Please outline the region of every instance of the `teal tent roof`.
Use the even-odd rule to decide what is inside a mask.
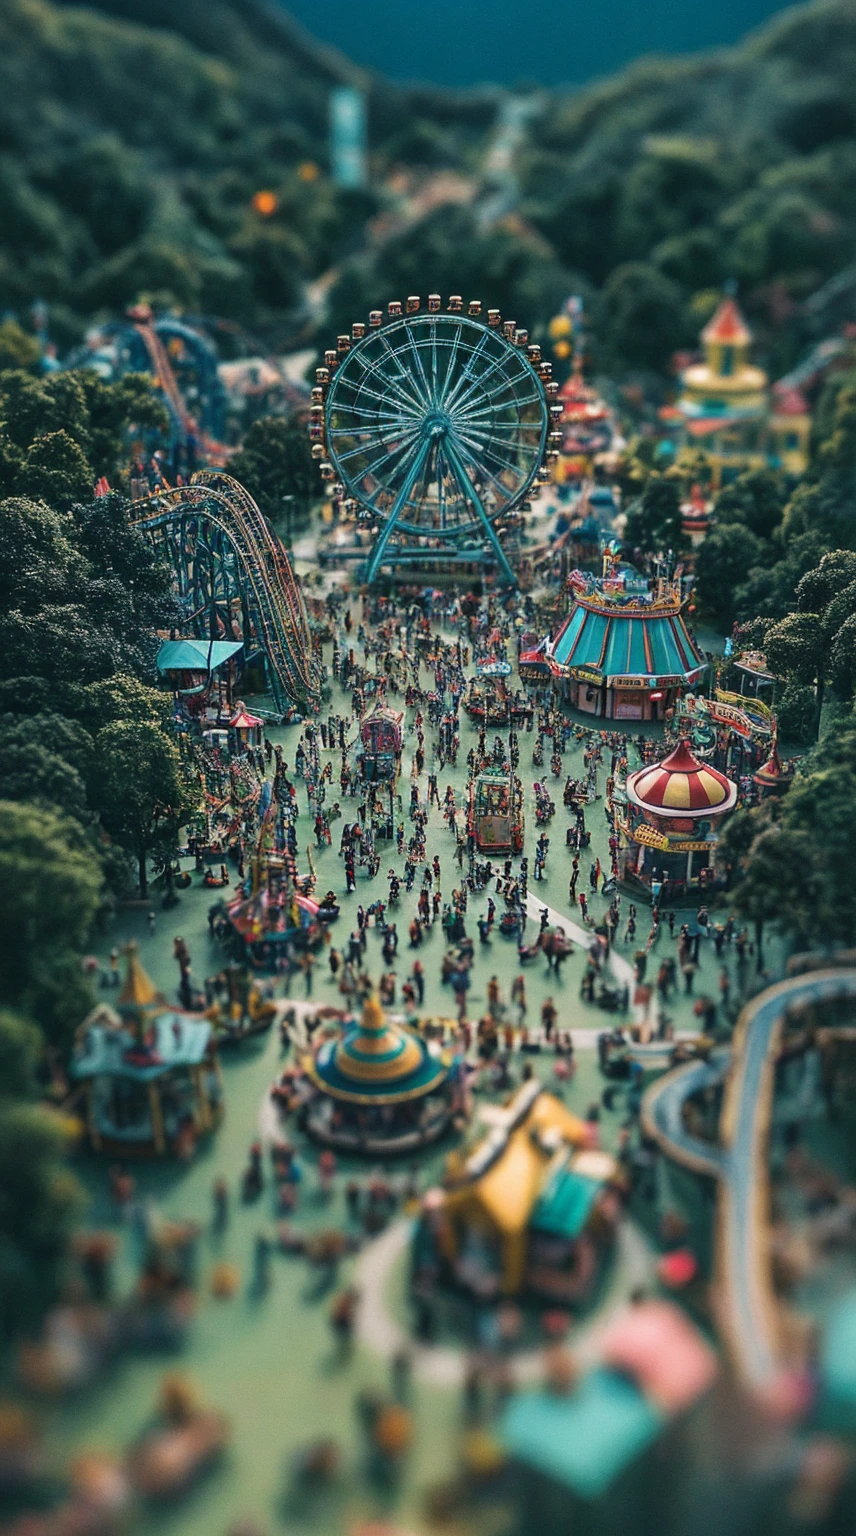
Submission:
[[[160,673],[176,670],[197,671],[214,671],[243,649],[243,643],[239,641],[214,641],[191,639],[166,640],[161,644],[157,658],[157,668]]]
[[[71,1065],[72,1076],[82,1079],[104,1076],[119,1077],[145,1082],[157,1079],[173,1069],[198,1065],[204,1058],[211,1036],[211,1025],[207,1020],[168,1010],[157,1015],[151,1023],[154,1039],[148,1056],[136,1048],[133,1034],[126,1028],[111,1028],[95,1023],[85,1030],[80,1047],[75,1052]]]
[[[550,1179],[533,1209],[530,1224],[533,1229],[571,1240],[579,1236],[587,1222],[593,1205],[602,1186],[600,1182],[576,1173],[566,1168],[561,1168]]]
[[[704,670],[705,663],[690,636],[680,612],[640,614],[638,607],[626,615],[617,605],[607,613],[577,603],[557,635],[552,648],[552,659],[561,666],[598,670],[605,678],[626,676],[652,679],[661,676],[682,676],[692,680]]]
[[[514,1395],[500,1425],[500,1438],[505,1448],[515,1459],[564,1485],[584,1499],[593,1499],[601,1495],[629,1464],[656,1440],[666,1421],[662,1411],[646,1400],[632,1382],[615,1372],[598,1367],[587,1374],[573,1393],[567,1396],[529,1390]]]

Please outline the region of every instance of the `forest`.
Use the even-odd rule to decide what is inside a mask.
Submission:
[[[42,0],[7,0],[0,16],[0,306],[25,316],[34,298],[49,304],[52,333],[61,349],[78,339],[87,320],[143,296],[191,312],[216,313],[280,348],[303,343],[415,284],[447,291],[490,287],[490,299],[539,335],[557,304],[572,291],[585,296],[597,342],[596,364],[609,373],[667,372],[673,351],[692,345],[724,280],[733,280],[774,375],[788,365],[816,324],[804,303],[853,260],[856,231],[856,6],[852,0],[822,0],[786,13],[736,48],[680,60],[650,59],[573,94],[541,92],[515,157],[515,203],[492,225],[483,216],[486,159],[503,93],[404,88],[366,74],[303,35],[287,17],[255,0],[104,0],[89,9]],[[365,89],[369,102],[370,191],[335,189],[328,174],[328,99],[331,86],[346,81]],[[395,219],[395,173],[404,168],[415,187],[449,170],[472,185],[472,195],[405,221]],[[306,301],[306,285],[323,277],[330,307],[323,321]],[[275,193],[275,212],[264,217],[252,204],[260,188]]]

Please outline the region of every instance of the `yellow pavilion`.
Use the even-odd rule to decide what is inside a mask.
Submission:
[[[746,470],[778,466],[797,477],[806,467],[811,418],[806,403],[797,390],[770,390],[767,372],[749,362],[752,334],[734,297],[725,297],[700,335],[705,359],[686,368],[681,377],[681,392],[676,405],[687,442],[705,452],[713,467],[713,489],[717,489]]]

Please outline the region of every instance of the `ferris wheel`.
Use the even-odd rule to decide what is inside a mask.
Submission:
[[[547,464],[559,435],[550,433],[551,415],[561,418],[562,404],[548,398],[558,392],[537,345],[528,343],[528,333],[490,309],[483,320],[480,302],[471,301],[465,314],[461,297],[450,297],[445,313],[438,295],[430,295],[426,310],[416,296],[369,315],[368,326],[358,321],[325,357],[312,398],[313,452],[326,479],[338,482],[334,492],[374,535],[365,575],[372,583],[384,564],[428,565],[440,558],[445,562],[494,564],[504,581],[514,585],[515,577],[500,538],[518,523],[529,488],[550,478]]]

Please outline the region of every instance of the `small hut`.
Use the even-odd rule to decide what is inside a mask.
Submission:
[[[235,751],[244,751],[248,749],[256,749],[262,744],[263,730],[263,720],[249,712],[243,702],[239,700],[236,706],[236,712],[229,722],[230,737]]]
[[[70,1072],[85,1088],[89,1139],[94,1150],[116,1156],[147,1156],[190,1152],[199,1136],[210,1133],[222,1115],[222,1087],[210,1022],[202,1016],[172,1007],[152,983],[140,961],[134,944],[128,949],[126,978],[114,1009],[101,1005],[79,1026]]]

